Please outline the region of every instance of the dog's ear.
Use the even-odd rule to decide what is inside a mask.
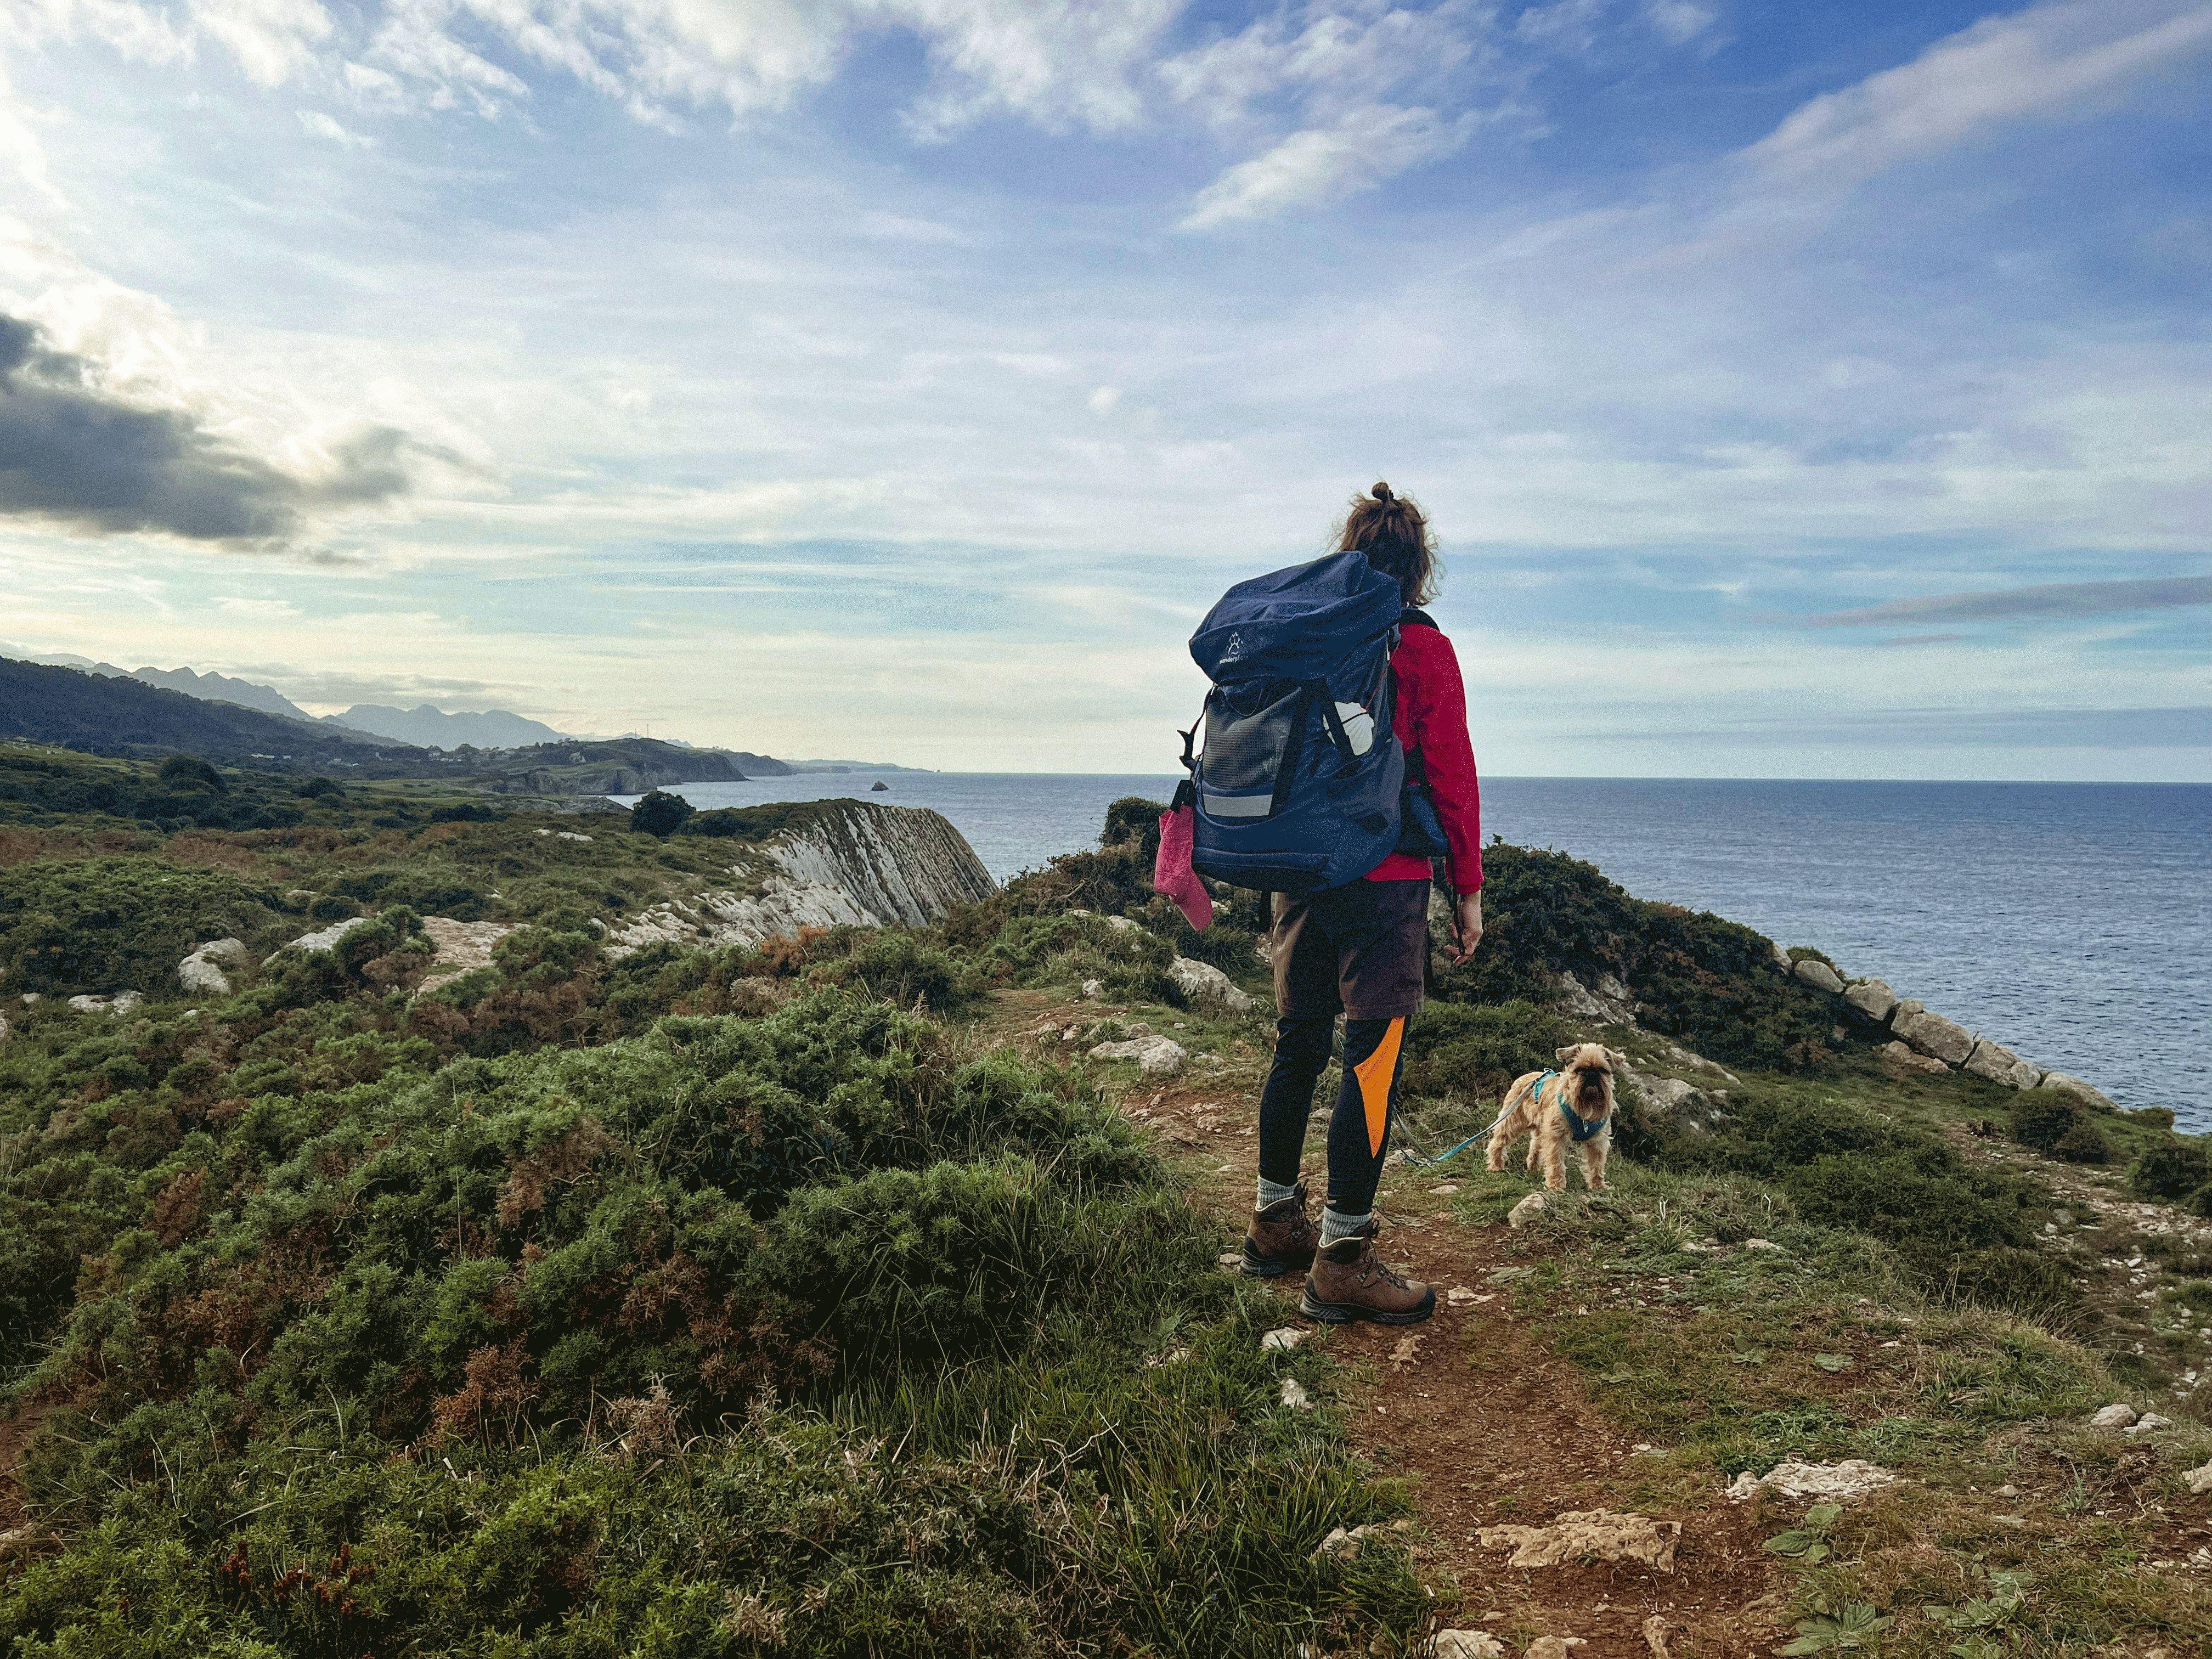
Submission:
[[[1563,1066],[1571,1060],[1579,1051],[1582,1044],[1563,1046],[1555,1051],[1555,1059]]]
[[[1628,1057],[1620,1052],[1608,1048],[1605,1050],[1609,1064],[1617,1068],[1628,1066]]]

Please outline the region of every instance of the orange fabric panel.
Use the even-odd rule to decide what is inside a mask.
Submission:
[[[1359,1086],[1370,1139],[1371,1157],[1380,1154],[1387,1131],[1390,1094],[1406,1020],[1403,1017],[1394,1017],[1373,1054],[1353,1068]]]

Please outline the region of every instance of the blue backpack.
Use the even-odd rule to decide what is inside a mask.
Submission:
[[[1394,683],[1389,667],[1403,605],[1399,584],[1354,550],[1237,583],[1223,596],[1190,640],[1191,656],[1212,683],[1200,724],[1183,734],[1183,763],[1191,775],[1176,796],[1194,807],[1192,866],[1200,875],[1249,889],[1299,894],[1358,880],[1399,846],[1407,763],[1392,727]],[[1193,752],[1201,726],[1203,750]]]

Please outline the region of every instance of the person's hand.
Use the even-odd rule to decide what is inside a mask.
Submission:
[[[1442,953],[1453,966],[1461,965],[1471,957],[1483,933],[1483,922],[1481,898],[1479,891],[1461,896],[1457,902],[1455,917],[1456,937],[1443,945]]]

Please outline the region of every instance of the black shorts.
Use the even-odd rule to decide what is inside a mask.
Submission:
[[[1274,895],[1272,937],[1275,989],[1279,1014],[1293,1018],[1333,1017],[1340,1012],[1357,1020],[1413,1017],[1422,1006],[1428,941],[1427,921],[1431,882],[1414,880],[1358,881],[1304,895]]]

